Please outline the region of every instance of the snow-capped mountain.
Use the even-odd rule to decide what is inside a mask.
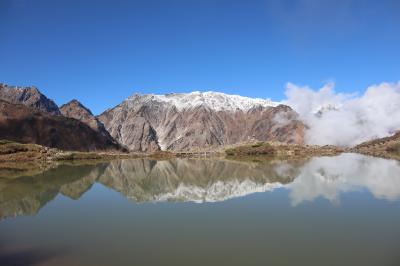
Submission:
[[[203,92],[196,91],[189,93],[171,93],[163,95],[150,94],[146,95],[135,94],[127,99],[127,101],[141,101],[142,103],[153,102],[166,103],[177,108],[180,111],[187,109],[191,109],[200,106],[204,106],[216,111],[235,111],[239,110],[246,111],[258,106],[265,107],[274,107],[280,104],[278,102],[274,102],[269,99],[253,98],[245,97],[237,95],[232,95],[213,91]]]
[[[193,92],[191,93],[175,93],[163,95],[145,94],[135,94],[114,108],[107,110],[98,117],[113,137],[133,151],[151,151],[159,149],[166,150],[188,150],[209,149],[252,139],[263,141],[278,141],[292,143],[302,143],[305,127],[297,118],[297,113],[287,106],[266,99],[252,98],[215,92]]]

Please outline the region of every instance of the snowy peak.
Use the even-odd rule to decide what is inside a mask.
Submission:
[[[254,107],[260,106],[265,107],[276,107],[279,103],[271,101],[270,99],[252,98],[236,95],[231,95],[213,91],[203,92],[196,91],[189,93],[172,93],[163,95],[149,94],[142,95],[140,94],[136,94],[128,98],[127,101],[138,101],[142,103],[149,102],[154,102],[165,103],[174,106],[179,110],[191,109],[200,106],[205,106],[216,111],[234,111],[238,110],[247,111]]]
[[[215,92],[193,92],[191,93],[175,93],[163,95],[147,94],[142,95],[138,94],[132,96],[114,108],[106,111],[98,117],[105,127],[116,140],[125,145],[132,151],[149,151],[149,147],[157,147],[163,150],[186,151],[202,149],[209,150],[227,145],[244,142],[251,140],[266,141],[276,141],[288,143],[303,143],[305,126],[297,119],[298,115],[289,107],[264,99],[246,97]]]

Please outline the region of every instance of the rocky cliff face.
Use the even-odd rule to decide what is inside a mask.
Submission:
[[[44,95],[35,87],[23,87],[9,86],[4,84],[0,84],[0,99],[11,103],[18,104],[22,104],[29,107],[34,108],[48,114],[55,115],[61,115],[60,111],[58,107],[55,102],[49,99]]]
[[[111,143],[118,144],[111,136],[107,130],[105,129],[103,124],[94,116],[90,110],[77,100],[75,99],[65,104],[60,107],[60,111],[63,116],[75,119],[81,121],[100,134]]]
[[[263,141],[278,141],[288,143],[303,143],[305,127],[303,123],[299,121],[297,115],[290,107],[274,103],[268,100],[254,99],[233,95],[227,95],[222,93],[208,92],[203,93],[195,92],[186,94],[150,95],[135,95],[129,98],[114,108],[106,111],[98,117],[113,137],[130,149],[136,151],[147,151],[157,149],[178,151],[182,150],[211,149],[219,146],[232,144],[253,139]]]
[[[13,104],[0,99],[0,139],[5,139],[23,143],[34,143],[50,147],[58,148],[62,150],[91,151],[113,150],[120,149],[120,146],[106,138],[101,134],[83,123],[75,119],[51,115],[26,106],[21,104]]]

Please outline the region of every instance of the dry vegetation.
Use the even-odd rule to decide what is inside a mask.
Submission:
[[[114,152],[86,152],[66,151],[62,151],[58,149],[50,148],[35,144],[23,144],[11,141],[5,140],[0,140],[0,163],[11,162],[33,162],[60,161],[83,160],[99,160],[103,159],[126,158],[134,158],[141,156],[137,154],[122,153]]]
[[[374,140],[365,142],[351,149],[352,152],[362,153],[363,154],[386,158],[395,159],[400,160],[400,132],[398,132],[392,136],[387,137]]]
[[[228,157],[240,157],[259,156],[282,157],[300,157],[323,156],[329,156],[336,155],[342,153],[344,149],[333,146],[324,146],[306,145],[288,144],[269,142],[257,142],[259,143],[250,144],[239,146],[225,150],[225,152]]]

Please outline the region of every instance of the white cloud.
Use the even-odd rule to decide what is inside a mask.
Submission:
[[[400,180],[399,176],[400,170],[400,165],[398,161],[371,157],[355,154],[343,154],[335,157],[322,157],[314,158],[301,167],[301,172],[294,182],[288,185],[290,192],[290,197],[293,205],[295,206],[305,201],[312,201],[318,197],[322,197],[327,199],[334,204],[340,204],[340,194],[348,192],[366,189],[377,199],[396,200],[400,198]]]
[[[306,142],[312,144],[320,144],[318,145],[330,144],[344,146],[352,146],[374,138],[387,136],[400,129],[400,82],[396,83],[384,83],[369,87],[363,95],[359,96],[352,94],[344,94],[335,92],[333,83],[329,83],[318,90],[314,90],[308,87],[299,87],[288,82],[286,93],[287,99],[284,103],[290,106],[299,113],[300,117],[309,127],[306,134]]]

